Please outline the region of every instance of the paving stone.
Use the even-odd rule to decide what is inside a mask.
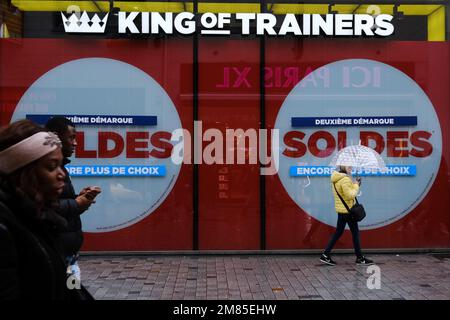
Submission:
[[[247,256],[183,256],[97,257],[82,256],[79,263],[82,271],[82,282],[95,298],[107,300],[146,299],[154,300],[161,299],[211,299],[215,300],[236,299],[262,300],[267,299],[336,299],[340,300],[349,299],[372,300],[387,299],[391,300],[410,299],[450,299],[450,259],[438,258],[424,254],[396,255],[371,255],[381,269],[381,288],[370,290],[367,286],[367,280],[371,274],[367,273],[367,266],[354,266],[354,257],[349,255],[336,256],[339,263],[336,267],[323,266],[317,263],[317,257],[297,255]]]

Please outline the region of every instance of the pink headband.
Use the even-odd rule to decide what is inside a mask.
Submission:
[[[0,152],[0,172],[7,174],[9,174],[22,167],[44,156],[60,147],[61,147],[61,142],[57,135],[51,132],[39,132]]]

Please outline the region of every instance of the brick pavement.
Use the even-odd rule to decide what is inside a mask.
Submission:
[[[320,264],[318,256],[296,255],[192,255],[112,256],[107,257],[91,256],[81,256],[80,263],[82,274],[82,282],[96,299],[169,300],[194,300],[198,299],[219,300],[241,300],[332,299],[390,300],[431,299],[450,299],[450,260],[446,258],[439,258],[426,254],[392,255],[388,254],[370,255],[381,269],[381,289],[371,289],[367,288],[367,280],[370,275],[367,271],[367,266],[355,266],[353,255],[334,255],[339,265],[333,267]]]

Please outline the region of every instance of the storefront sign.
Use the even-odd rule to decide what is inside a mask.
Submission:
[[[199,32],[203,35],[231,35],[230,28],[238,26],[242,35],[249,35],[253,34],[260,35],[283,36],[287,35],[304,36],[373,36],[386,37],[394,34],[394,27],[392,23],[393,15],[381,14],[374,16],[367,14],[307,14],[297,15],[290,13],[283,15],[277,15],[269,13],[213,13],[209,12],[198,15],[199,24],[196,24],[196,16],[190,12],[173,13],[145,12],[118,12],[118,33],[123,34],[128,32],[134,34],[175,34],[189,35]],[[66,33],[104,33],[107,22],[113,16],[106,14],[101,18],[96,14],[90,15],[84,12],[68,15],[61,13],[64,28]],[[255,24],[254,30],[250,27]]]
[[[349,126],[413,126],[417,125],[417,117],[407,116],[399,116],[395,117],[294,117],[291,119],[292,127],[336,127],[340,126],[344,127]]]
[[[75,166],[66,166],[67,169],[71,177],[80,176],[153,176],[160,177],[165,176],[166,172],[166,166]]]
[[[147,116],[113,115],[62,115],[69,119],[76,125],[90,125],[99,126],[103,125],[108,126],[115,125],[113,126],[118,126],[122,125],[127,126],[157,126],[157,116]],[[29,114],[26,118],[40,124],[45,124],[51,117],[56,115],[40,114]]]
[[[412,176],[416,175],[416,165],[388,165],[386,171],[382,171],[375,169],[368,169],[358,168],[353,170],[352,173],[353,175],[362,176]],[[291,177],[301,177],[312,176],[329,177],[336,168],[331,166],[290,166],[289,172]]]

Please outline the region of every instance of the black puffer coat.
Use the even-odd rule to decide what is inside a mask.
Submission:
[[[2,184],[0,179],[0,300],[11,299],[52,299],[69,300],[90,299],[91,297],[85,289],[79,290],[69,290],[66,277],[66,268],[60,244],[57,235],[67,222],[49,209],[42,212],[39,219],[36,215],[37,211],[32,201],[26,197],[20,197]]]
[[[65,256],[68,256],[77,254],[81,247],[83,242],[83,238],[82,225],[80,216],[83,212],[79,208],[75,200],[77,196],[74,190],[69,174],[63,166],[66,175],[64,188],[62,193],[60,196],[59,207],[55,211],[67,221],[67,228],[59,234],[60,239],[62,243]],[[69,159],[64,159],[64,165],[71,162]]]

